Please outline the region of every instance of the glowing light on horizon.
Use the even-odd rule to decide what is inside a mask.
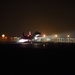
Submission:
[[[43,36],[44,37],[46,37],[45,33]]]
[[[68,39],[70,36],[71,35],[67,35]]]
[[[2,38],[5,38],[5,34],[2,34]]]
[[[59,35],[55,35],[56,39],[58,36]]]
[[[7,39],[7,37],[4,38]]]
[[[17,42],[21,43],[26,42],[29,40],[27,39],[22,39]]]

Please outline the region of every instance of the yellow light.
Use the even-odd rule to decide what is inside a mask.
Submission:
[[[44,37],[46,37],[45,33],[43,36]]]
[[[2,34],[2,38],[5,38],[5,34]]]
[[[67,35],[68,39],[70,36],[71,35]]]
[[[55,35],[56,39],[58,36],[59,35]]]

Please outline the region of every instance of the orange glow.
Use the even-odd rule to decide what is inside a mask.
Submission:
[[[58,36],[59,35],[55,35],[56,39]]]
[[[68,39],[70,36],[71,35],[67,35]]]
[[[45,33],[43,36],[44,37],[46,37]]]
[[[2,38],[5,38],[5,34],[2,34]]]
[[[4,38],[7,39],[7,37]]]

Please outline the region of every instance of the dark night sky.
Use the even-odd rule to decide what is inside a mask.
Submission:
[[[39,0],[37,1],[33,0],[35,1],[30,0],[32,1],[27,1],[25,0],[24,2],[21,0],[13,1],[14,0],[10,1],[3,1],[5,2],[1,1],[0,4],[0,36],[3,33],[8,34],[6,35],[13,36],[18,35],[18,36],[22,34],[22,32],[25,32],[27,35],[28,31],[36,32],[34,31],[40,31],[43,35],[44,33],[48,35],[50,34],[59,33],[63,33],[73,31],[75,30],[75,6],[74,2],[70,1],[68,1],[64,0],[66,1],[61,0],[63,1],[59,0],[60,1],[54,0],[56,1],[52,0],[53,1],[49,0]]]

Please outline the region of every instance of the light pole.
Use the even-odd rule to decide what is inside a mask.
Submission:
[[[58,41],[57,37],[59,36],[57,35],[55,35],[55,37],[56,43]]]
[[[59,35],[55,35],[55,38],[59,37],[57,36]]]
[[[68,41],[69,43],[70,41],[70,35],[67,35]]]

